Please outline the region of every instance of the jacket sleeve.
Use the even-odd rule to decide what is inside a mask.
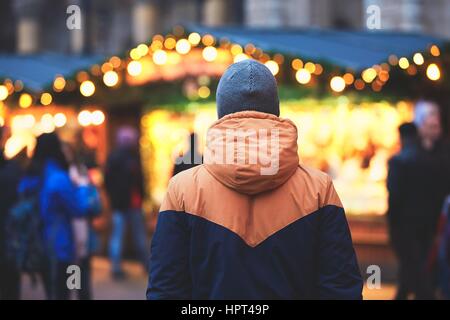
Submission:
[[[176,199],[175,191],[172,182],[169,186],[168,192],[162,204],[155,233],[152,240],[150,261],[149,268],[149,279],[147,291],[147,299],[151,300],[174,299],[191,299],[191,282],[189,264],[190,239],[189,216],[183,212]]]
[[[387,217],[391,225],[398,225],[402,220],[402,204],[405,198],[404,191],[406,188],[402,183],[404,180],[404,174],[401,166],[398,159],[393,158],[388,162],[389,167],[387,179],[387,189],[389,193],[388,198],[388,208]]]
[[[56,199],[55,200],[63,206],[71,217],[80,217],[87,216],[89,212],[90,207],[89,200],[89,187],[83,186],[78,187],[74,185],[67,174],[57,173],[52,182],[53,195]]]
[[[360,273],[355,252],[353,246],[350,232],[343,207],[333,204],[331,205],[324,205],[321,209],[319,232],[318,261],[317,294],[317,298],[322,299],[362,299],[362,292],[363,282]],[[340,202],[332,184],[330,180],[329,185],[327,199],[338,199],[334,202]]]

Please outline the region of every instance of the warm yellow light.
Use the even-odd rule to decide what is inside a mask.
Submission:
[[[54,90],[57,92],[59,92],[63,90],[66,84],[66,83],[65,79],[61,76],[59,76],[55,78],[53,85]]]
[[[199,34],[195,32],[193,33],[192,33],[188,36],[188,40],[190,43],[191,44],[195,46],[199,44],[201,40],[201,38],[200,34]]]
[[[115,56],[114,56],[112,57],[111,57],[109,61],[114,68],[118,68],[121,64],[121,59],[119,57]]]
[[[4,126],[5,122],[3,117],[0,116],[0,127]]]
[[[217,56],[217,49],[214,47],[210,46],[203,48],[202,55],[203,57],[206,61],[211,62],[215,60]]]
[[[82,82],[80,86],[80,92],[83,96],[88,97],[92,96],[94,94],[95,90],[95,86],[93,82],[89,80],[86,80]]]
[[[203,36],[202,41],[203,44],[208,47],[208,46],[212,46],[215,42],[215,40],[213,36],[209,34],[207,34]]]
[[[303,61],[300,59],[297,58],[292,61],[291,65],[294,70],[298,70],[302,68],[303,68]]]
[[[138,76],[142,71],[142,64],[138,61],[132,61],[128,64],[127,68],[127,72],[132,76]]]
[[[265,65],[271,72],[274,76],[278,74],[279,70],[279,65],[275,62],[276,61],[270,60],[266,62]]]
[[[347,74],[344,74],[343,78],[346,84],[346,85],[350,85],[353,84],[354,80],[354,76],[350,73],[345,73]]]
[[[150,47],[151,47],[152,50],[155,51],[163,48],[163,42],[160,40],[157,39],[153,41]]]
[[[230,49],[231,52],[234,56],[242,53],[243,51],[242,47],[238,44],[233,44]]]
[[[177,42],[176,47],[176,51],[181,54],[187,54],[191,49],[191,45],[189,41],[185,39],[181,39]]]
[[[133,48],[133,50],[132,48],[130,52],[130,56],[133,60],[137,60],[141,58],[141,54],[140,56],[138,49],[137,51],[137,48]]]
[[[363,80],[359,79],[357,79],[356,81],[355,79],[354,85],[357,90],[363,90],[365,86],[365,82]]]
[[[100,125],[104,122],[105,118],[105,116],[103,112],[99,110],[96,110],[92,112],[91,117],[92,124],[96,125]]]
[[[315,64],[311,62],[307,62],[304,67],[307,71],[311,74],[315,72],[316,68]]]
[[[166,63],[167,61],[167,55],[166,51],[162,50],[156,50],[153,54],[153,62],[158,65],[162,65]]]
[[[345,89],[346,85],[344,78],[343,78],[339,76],[336,76],[331,79],[330,84],[331,89],[336,92],[341,92]]]
[[[54,121],[52,115],[48,113],[43,114],[40,121],[40,129],[45,133],[50,133],[54,131],[55,127]]]
[[[114,71],[107,71],[103,76],[103,81],[106,86],[111,87],[115,86],[118,82],[119,78],[117,73]]]
[[[295,76],[297,81],[301,84],[306,84],[310,82],[311,78],[311,74],[305,69],[302,68],[297,71]]]
[[[316,75],[321,75],[323,73],[323,69],[322,65],[318,64],[315,64],[315,71],[313,73]]]
[[[363,80],[367,83],[371,83],[377,76],[377,73],[375,69],[373,68],[369,68],[365,70],[364,70],[361,75]]]
[[[383,82],[387,82],[389,80],[390,76],[389,77],[389,72],[385,70],[383,70],[379,72],[378,78]]]
[[[439,68],[434,62],[427,67],[427,71],[426,72],[427,76],[430,80],[435,81],[439,80],[441,76],[441,73]]]
[[[440,55],[440,50],[438,46],[434,45],[432,47],[431,45],[430,52],[431,54],[436,57]]]
[[[199,97],[204,99],[209,97],[210,95],[210,89],[206,86],[203,86],[199,87],[198,91],[198,95]]]
[[[78,114],[78,121],[81,126],[88,126],[92,124],[92,115],[90,111],[86,110],[82,111]]]
[[[33,101],[33,100],[30,94],[26,93],[22,93],[19,99],[19,106],[22,108],[26,108],[30,107]]]
[[[172,51],[167,53],[167,64],[171,65],[175,65],[179,63],[180,63],[181,59],[181,55],[176,52]]]
[[[413,60],[416,65],[422,65],[424,62],[424,58],[422,54],[421,53],[417,53],[413,56]]]
[[[41,104],[45,106],[51,104],[52,102],[52,97],[50,93],[42,93],[42,96],[41,94],[40,100]]]
[[[9,92],[8,94],[8,90],[6,86],[4,85],[0,85],[0,101],[2,101],[6,100],[6,97],[7,99]]]
[[[174,38],[170,37],[169,37],[164,41],[164,45],[166,49],[171,50],[175,48],[176,44],[176,40]]]
[[[250,57],[244,53],[239,53],[241,54],[238,54],[234,57],[233,62],[235,63],[243,61],[249,59]]]
[[[141,57],[147,55],[149,50],[148,46],[147,45],[142,43],[143,44],[139,44],[136,48],[136,49],[138,53]]]
[[[405,69],[407,69],[409,66],[409,62],[407,58],[405,57],[401,57],[403,58],[400,58],[398,63],[400,67],[400,68]]]
[[[62,127],[66,124],[67,120],[66,116],[62,113],[58,113],[54,115],[53,120],[55,126],[58,127]]]

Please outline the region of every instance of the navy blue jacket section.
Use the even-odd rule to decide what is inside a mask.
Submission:
[[[248,246],[238,235],[223,227],[197,216],[182,212],[166,211],[160,213],[158,224],[152,243],[152,255],[150,261],[150,276],[147,294],[147,299],[361,299],[362,282],[344,210],[339,207],[329,205],[298,220],[274,234],[255,247]]]

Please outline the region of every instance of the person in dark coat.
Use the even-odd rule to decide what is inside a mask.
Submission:
[[[113,213],[112,220],[113,224],[110,242],[110,255],[112,266],[112,275],[114,279],[122,279],[125,275],[121,267],[122,248],[126,225],[130,224],[132,229],[132,236],[141,262],[145,267],[147,254],[146,244],[145,223],[142,211],[143,189],[143,180],[140,157],[138,150],[138,133],[133,127],[123,127],[118,130],[117,139],[117,143],[118,147],[109,155],[106,165],[105,172],[105,186]]]
[[[437,223],[445,196],[448,179],[443,158],[439,150],[436,132],[439,132],[439,119],[431,108],[426,113],[419,103],[416,112],[416,120],[417,132],[414,124],[405,124],[400,127],[402,150],[389,161],[389,170],[387,182],[387,186],[389,193],[389,209],[387,214],[390,230],[391,243],[399,261],[399,284],[396,299],[407,299],[410,293],[417,299],[434,299],[434,293],[431,273],[426,268],[428,254],[430,250],[436,230]]]
[[[217,88],[217,110],[219,119],[209,128],[203,164],[184,171],[171,178],[166,195],[161,205],[156,230],[152,241],[147,298],[152,300],[175,299],[361,299],[363,283],[344,210],[331,179],[327,174],[299,163],[297,126],[290,120],[280,117],[276,80],[266,66],[252,59],[232,64],[223,75]],[[260,152],[259,161],[253,161]]]

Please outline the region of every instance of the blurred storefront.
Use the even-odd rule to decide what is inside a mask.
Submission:
[[[108,149],[112,146],[115,129],[123,124],[133,124],[139,126],[141,133],[140,145],[147,190],[147,212],[157,212],[172,172],[175,157],[187,150],[188,135],[192,132],[197,132],[201,149],[208,128],[216,119],[214,99],[218,78],[231,63],[251,58],[264,63],[276,77],[279,85],[282,117],[293,119],[299,129],[299,154],[302,162],[317,167],[330,174],[350,216],[355,219],[378,218],[387,211],[387,194],[385,183],[387,172],[387,160],[399,149],[397,126],[414,118],[413,101],[425,97],[431,97],[439,102],[450,94],[450,82],[445,80],[449,69],[447,44],[439,39],[422,35],[381,32],[356,32],[321,30],[266,30],[238,28],[214,28],[192,27],[188,30],[178,26],[166,35],[155,35],[149,43],[142,43],[120,56],[112,56],[75,69],[63,76],[58,72],[52,76],[49,85],[35,91],[34,101],[41,100],[40,106],[20,108],[20,98],[23,92],[7,91],[5,105],[19,104],[19,108],[8,108],[7,116],[3,117],[12,127],[14,140],[26,145],[32,144],[28,136],[56,129],[69,140],[82,141],[96,152],[98,163],[103,164]],[[47,105],[41,101],[45,91],[52,96],[53,102]]]
[[[281,115],[294,121],[299,131],[299,151],[301,162],[321,169],[331,175],[348,213],[352,215],[383,215],[387,208],[387,194],[385,183],[387,172],[387,160],[399,149],[397,128],[400,124],[413,119],[413,105],[401,101],[395,105],[385,102],[354,104],[346,97],[323,100],[308,99],[293,101],[281,102]],[[189,133],[194,132],[198,134],[200,154],[202,153],[207,129],[217,118],[214,104],[193,104],[188,112],[167,111],[163,108],[145,113],[142,118],[142,133],[141,146],[144,168],[149,179],[149,186],[152,202],[159,204],[162,200],[169,180],[172,174],[174,159],[181,153],[188,151]]]

